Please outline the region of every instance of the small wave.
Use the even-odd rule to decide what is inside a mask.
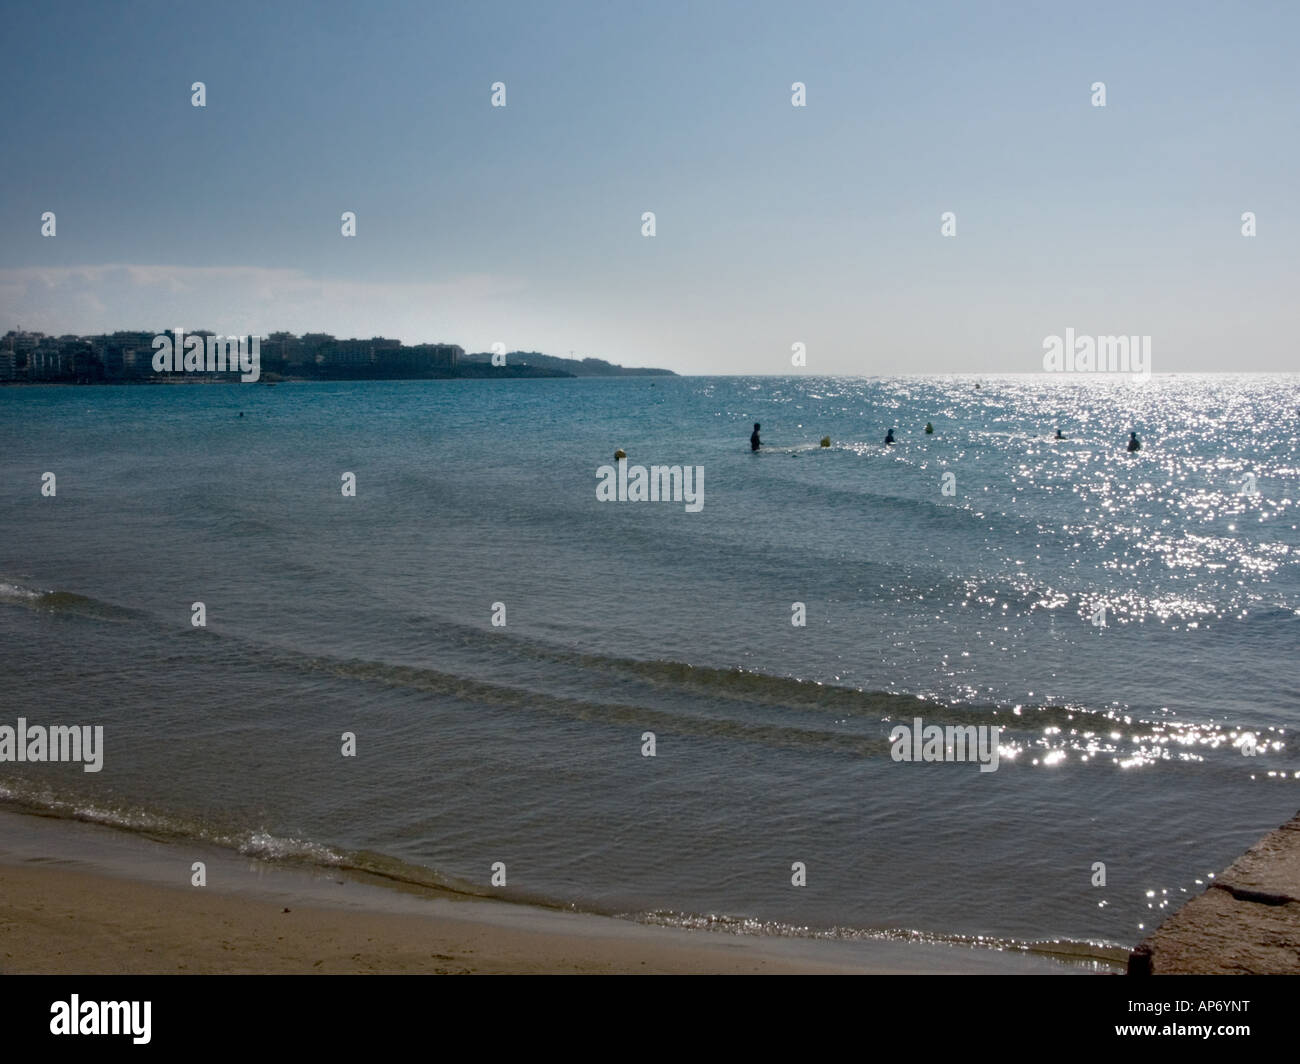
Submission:
[[[22,814],[94,824],[165,843],[202,843],[257,860],[357,873],[410,886],[461,894],[486,896],[489,892],[426,867],[368,851],[349,851],[308,839],[279,835],[262,828],[240,828],[127,806],[87,803],[77,797],[59,794],[47,788],[17,780],[0,783],[0,803]]]
[[[0,582],[0,605],[20,606],[39,611],[65,615],[72,615],[104,620],[127,620],[139,616],[135,611],[101,600],[62,590],[52,590],[44,591],[9,582]]]
[[[1230,751],[1246,728],[1160,716],[1154,720],[1113,708],[1093,709],[1078,705],[966,703],[915,694],[863,689],[735,667],[717,667],[667,659],[640,659],[554,645],[534,639],[494,634],[494,643],[520,659],[562,666],[609,681],[632,680],[642,688],[613,699],[558,693],[537,682],[512,683],[419,665],[311,653],[206,628],[204,638],[245,646],[245,656],[275,670],[329,675],[341,680],[409,690],[522,712],[717,739],[803,749],[819,747],[851,756],[881,758],[890,756],[889,724],[896,721],[910,724],[915,716],[938,726],[1001,725],[1003,756],[1010,763],[1054,766],[1064,761],[1103,762],[1127,768],[1161,762],[1201,762],[1216,752]],[[0,601],[116,619],[141,617],[145,615],[69,592],[44,592],[14,583],[0,583]],[[442,638],[479,643],[482,630],[440,619],[434,623]],[[1263,737],[1275,755],[1287,748],[1281,731]]]
[[[667,660],[643,660],[556,651],[555,655],[592,669],[628,673],[670,693],[708,696],[708,715],[633,701],[617,702],[561,696],[536,689],[476,679],[424,667],[365,660],[311,658],[307,667],[343,678],[426,691],[529,712],[696,736],[795,748],[820,747],[859,757],[889,757],[894,744],[888,737],[893,722],[909,724],[919,716],[928,725],[968,727],[981,724],[1002,727],[1000,746],[1009,764],[1054,766],[1066,761],[1099,762],[1123,768],[1204,761],[1211,755],[1232,755],[1248,729],[1220,723],[1186,720],[1171,715],[1152,720],[1113,708],[1097,709],[1071,704],[1013,705],[947,703],[912,695],[839,686],[735,668],[720,669]],[[740,711],[757,706],[803,711],[805,720],[757,719]],[[1279,755],[1288,747],[1282,728],[1257,729],[1266,751]],[[867,729],[846,730],[848,719],[856,720]],[[809,713],[826,720],[805,719]]]
[[[341,680],[409,690],[527,713],[713,738],[792,748],[820,747],[853,756],[881,758],[890,756],[889,724],[923,718],[927,724],[967,726],[981,724],[1002,726],[1002,756],[1011,763],[1053,766],[1065,761],[1102,762],[1126,768],[1163,762],[1204,762],[1207,756],[1232,750],[1250,726],[1186,720],[1163,714],[1152,719],[1118,709],[1049,704],[1011,705],[943,699],[934,696],[857,688],[736,667],[718,667],[668,659],[646,659],[600,653],[494,632],[494,645],[523,660],[572,668],[576,673],[614,682],[633,680],[641,689],[624,689],[615,698],[558,693],[545,681],[505,682],[458,670],[309,652],[206,628],[204,638],[242,646],[245,658],[275,670],[329,675]],[[148,618],[145,614],[67,591],[42,591],[12,582],[0,582],[0,603],[113,620]],[[413,617],[410,621],[432,624],[440,638],[467,644],[482,643],[483,630],[444,619]],[[1288,746],[1280,729],[1259,730],[1269,752],[1280,755]],[[1270,612],[1270,619],[1295,619],[1288,611]]]
[[[994,936],[927,932],[913,929],[836,927],[816,928],[748,917],[717,914],[697,914],[668,911],[617,914],[621,918],[649,925],[744,935],[830,941],[890,941],[989,949],[1051,956],[1084,965],[1120,970],[1127,962],[1130,950],[1114,943],[1066,939],[1030,941]]]

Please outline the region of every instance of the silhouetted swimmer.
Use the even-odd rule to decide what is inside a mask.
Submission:
[[[895,444],[894,431],[891,427],[888,431],[884,441],[885,446]]]
[[[242,418],[244,417],[244,413],[242,412],[243,411],[239,412],[239,417]]]
[[[1138,452],[1141,448],[1141,443],[1134,432],[1130,432],[1130,435],[1127,447],[1128,452]]]
[[[755,422],[753,431],[750,438],[751,447],[751,451],[756,451],[760,449],[761,443],[759,435],[760,424]]]
[[[1056,430],[1054,438],[1057,440],[1063,440],[1065,439],[1059,428]]]
[[[927,422],[924,430],[925,434],[933,434],[934,431],[932,423]]]

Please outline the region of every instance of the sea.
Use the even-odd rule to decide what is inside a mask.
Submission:
[[[848,941],[913,940],[1114,961],[1300,804],[1300,377],[1293,375],[1041,375],[858,378],[670,377],[0,388],[0,724],[103,726],[103,766],[0,761],[0,809],[228,850],[253,861],[328,869],[660,924],[741,934]],[[697,504],[602,494],[617,448],[635,465],[689,468]],[[968,757],[906,758],[896,728],[987,728],[1000,755],[994,772]]]

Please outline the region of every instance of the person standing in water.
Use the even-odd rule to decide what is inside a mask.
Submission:
[[[751,451],[757,452],[760,449],[761,443],[759,435],[760,423],[755,423],[750,439],[751,447]]]
[[[1141,443],[1134,432],[1131,431],[1127,447],[1127,452],[1138,452],[1141,448]]]
[[[884,445],[893,445],[895,441],[894,436],[894,431],[890,427],[884,440]]]
[[[1060,428],[1058,427],[1055,434],[1055,440],[1064,440],[1065,438],[1061,432]]]

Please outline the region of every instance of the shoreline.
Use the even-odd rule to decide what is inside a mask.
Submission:
[[[1086,974],[1089,969],[1044,955],[939,943],[794,939],[655,926],[628,920],[428,889],[396,889],[329,869],[311,869],[250,858],[204,845],[165,842],[99,825],[2,810],[0,814],[0,974],[364,974]],[[189,886],[194,861],[205,863],[207,886]]]

